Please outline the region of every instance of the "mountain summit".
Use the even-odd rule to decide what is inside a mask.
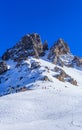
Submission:
[[[14,47],[6,51],[2,57],[3,60],[7,60],[11,59],[14,60],[21,59],[21,61],[23,57],[23,60],[29,56],[35,56],[37,58],[43,54],[43,46],[39,35],[35,33],[33,34],[28,34],[23,37],[22,38]]]
[[[31,34],[28,34],[22,37],[20,41],[14,46],[6,51],[3,55],[0,62],[0,94],[1,96],[7,94],[13,93],[16,92],[25,91],[30,89],[41,88],[47,88],[52,87],[53,89],[56,83],[59,86],[64,86],[62,87],[69,86],[80,86],[80,84],[81,78],[77,79],[77,77],[73,74],[70,72],[76,73],[80,78],[80,76],[77,71],[78,71],[82,70],[82,59],[77,56],[72,55],[69,47],[67,43],[62,39],[61,38],[57,40],[51,48],[48,47],[48,43],[46,42],[45,41],[43,45],[39,34],[35,33]]]

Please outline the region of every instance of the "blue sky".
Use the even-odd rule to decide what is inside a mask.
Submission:
[[[71,52],[75,55],[82,57],[82,0],[1,0],[0,3],[0,55],[2,55],[5,50],[13,46],[16,42],[20,40],[21,37],[27,33],[31,33],[36,32],[40,34],[43,41],[47,39],[50,47],[57,39],[61,37],[67,41],[71,49]]]

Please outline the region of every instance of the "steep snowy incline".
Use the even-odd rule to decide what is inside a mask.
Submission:
[[[11,60],[7,61],[8,67],[11,69],[7,71],[7,72],[0,76],[1,83],[0,86],[0,95],[10,94],[11,93],[23,91],[22,89],[43,89],[41,88],[46,87],[48,88],[53,87],[53,88],[58,86],[65,87],[65,86],[70,87],[68,86],[74,87],[74,85],[76,85],[75,87],[77,87],[82,88],[81,86],[82,82],[81,75],[82,77],[82,71],[79,70],[74,68],[69,68],[64,66],[63,68],[59,66],[52,64],[49,60],[45,60],[45,57],[38,59],[31,57],[28,58],[30,59],[23,61],[21,65],[17,67],[17,63],[16,63]],[[73,83],[72,80],[78,82],[75,82]],[[62,76],[61,74],[62,71]]]

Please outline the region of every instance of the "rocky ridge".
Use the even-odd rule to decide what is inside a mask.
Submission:
[[[7,60],[11,59],[15,61],[19,61],[27,59],[28,56],[36,56],[34,57],[39,58],[39,56],[43,55],[43,46],[39,35],[35,33],[34,34],[30,34],[26,35],[23,37],[22,38],[14,47],[8,50],[3,54],[2,58],[3,60]]]
[[[80,58],[71,54],[70,49],[67,43],[62,39],[61,38],[56,41],[53,46],[49,49],[47,41],[43,42],[45,43],[43,45],[39,34],[35,33],[32,34],[28,34],[23,37],[22,38],[15,46],[9,49],[4,53],[0,62],[0,87],[2,92],[1,93],[7,94],[9,93],[23,91],[27,90],[27,88],[32,87],[34,86],[32,85],[27,85],[30,83],[34,84],[33,83],[40,80],[42,83],[42,81],[53,82],[53,80],[58,79],[59,81],[71,83],[73,85],[78,86],[78,81],[77,81],[63,70],[63,68],[64,66],[73,68],[76,67],[82,68],[82,58]],[[46,60],[52,64],[56,68],[51,69],[47,64],[47,66],[42,64],[40,60],[41,59]],[[13,73],[14,71],[15,73],[16,79],[13,79]],[[13,85],[12,81],[14,80],[14,81],[16,84]],[[3,91],[2,89],[3,85],[5,86]],[[30,74],[32,75],[28,77],[27,75],[31,75]],[[54,72],[54,75],[51,74]],[[11,64],[12,61],[12,66]],[[47,74],[44,73],[46,72]],[[51,75],[51,79],[50,77]],[[45,58],[46,56],[46,59]],[[35,59],[32,59],[33,58]]]
[[[71,67],[75,65],[77,66],[81,66],[82,64],[82,58],[80,58],[77,56],[75,56],[71,55],[70,49],[67,43],[62,39],[61,38],[57,40],[54,44],[50,49],[48,48],[48,43],[45,41],[43,45],[39,34],[35,33],[32,34],[28,34],[23,37],[22,38],[15,46],[10,49],[9,49],[3,54],[2,59],[3,60],[5,61],[10,59],[15,61],[18,62],[23,61],[21,60],[25,60],[29,57],[27,56],[35,56],[33,57],[38,58],[45,55],[45,51],[48,50],[49,49],[49,51],[48,57],[47,58],[53,62],[55,64],[57,64],[61,66],[66,65],[62,60],[62,57],[65,57],[70,59],[71,57],[71,61],[68,65],[67,63],[67,66],[71,66]]]

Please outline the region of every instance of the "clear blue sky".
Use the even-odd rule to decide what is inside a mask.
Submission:
[[[68,43],[70,47],[73,54],[78,55],[82,57],[82,0],[1,0],[0,3],[0,55],[2,55],[5,50],[13,46],[16,42],[20,40],[21,37],[27,33],[37,32],[38,33],[41,35],[42,41],[47,40],[50,46],[60,37],[66,40]]]

